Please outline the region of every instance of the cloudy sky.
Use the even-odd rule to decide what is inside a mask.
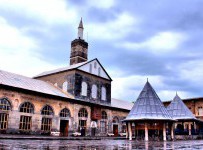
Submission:
[[[69,65],[70,47],[70,42],[77,37],[77,28],[81,17],[83,18],[84,28],[84,36],[89,45],[89,59],[98,58],[112,78],[112,97],[125,100],[132,101],[136,100],[148,77],[150,82],[162,100],[168,100],[173,99],[177,90],[181,98],[199,97],[203,97],[203,0],[129,0],[125,2],[122,0],[59,0],[14,0],[10,1],[6,0],[0,0],[0,69],[20,74],[31,77],[45,71],[50,70]]]

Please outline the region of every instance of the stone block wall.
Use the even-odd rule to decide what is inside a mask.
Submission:
[[[68,83],[68,87],[66,92],[70,93],[72,95],[76,98],[81,99],[95,103],[105,103],[110,104],[111,102],[111,81],[104,79],[100,77],[94,76],[88,73],[78,70],[73,70],[71,71],[67,71],[54,74],[36,78],[45,81],[47,81],[53,84],[57,83],[57,86],[61,89],[64,82],[67,81]],[[87,96],[82,96],[81,93],[82,87],[82,83],[83,81],[87,83],[88,87],[87,88]],[[96,99],[92,98],[91,94],[92,90],[92,86],[94,83],[97,87],[97,97]],[[101,100],[101,88],[102,86],[106,88],[106,101]]]
[[[7,113],[9,113],[8,128],[7,133],[19,134],[19,129],[20,117],[21,115],[30,116],[32,117],[32,130],[31,134],[40,134],[41,132],[41,124],[43,115],[41,115],[41,111],[44,106],[47,105],[51,106],[53,108],[54,114],[53,116],[45,116],[47,117],[51,117],[52,119],[52,129],[55,130],[59,131],[60,129],[60,120],[65,118],[60,118],[60,111],[65,108],[68,108],[70,111],[70,115],[71,117],[65,119],[69,120],[69,136],[74,132],[78,131],[78,124],[79,122],[78,113],[81,108],[85,108],[86,109],[88,113],[87,122],[87,135],[91,135],[91,130],[90,125],[92,120],[91,119],[91,107],[88,103],[86,104],[80,104],[76,102],[67,101],[59,99],[53,98],[48,98],[46,95],[44,96],[36,94],[31,94],[29,93],[5,89],[0,88],[0,98],[7,98],[11,104],[12,109]],[[106,112],[108,117],[107,122],[107,132],[113,133],[113,129],[112,125],[113,125],[112,121],[114,117],[118,117],[119,119],[118,128],[119,126],[119,132],[121,132],[122,124],[121,120],[128,115],[128,111],[117,110],[108,108],[105,108],[105,106],[101,106],[101,110]],[[25,113],[19,112],[19,106],[25,102],[29,102],[33,104],[34,106],[34,113]],[[101,135],[100,132],[100,121],[102,120],[97,120],[98,127],[97,128],[97,135]],[[106,132],[105,134],[102,135],[106,135]]]

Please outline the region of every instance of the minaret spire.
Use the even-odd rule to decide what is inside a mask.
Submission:
[[[83,39],[83,32],[84,28],[83,27],[82,16],[78,27],[78,39]]]
[[[81,18],[78,28],[78,37],[74,40],[71,42],[71,48],[70,61],[70,65],[71,65],[87,61],[88,59],[88,44],[83,38],[83,29],[84,31],[83,25],[82,18]]]

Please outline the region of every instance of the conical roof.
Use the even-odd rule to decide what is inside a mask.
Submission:
[[[195,116],[194,115],[183,102],[180,97],[176,94],[176,95],[173,100],[167,108],[167,109],[169,113],[172,117],[173,119],[180,120],[197,120]]]
[[[125,121],[136,120],[173,120],[161,101],[155,91],[152,87],[148,81],[147,82],[145,85],[133,107],[127,117],[126,117]]]
[[[81,18],[78,28],[82,28],[83,30],[83,25],[82,18]]]

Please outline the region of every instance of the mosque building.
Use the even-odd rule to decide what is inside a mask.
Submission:
[[[126,127],[122,121],[127,115],[133,104],[129,102],[111,98],[111,85],[112,79],[97,58],[88,61],[88,44],[83,37],[83,31],[84,29],[82,19],[81,20],[78,29],[78,37],[71,42],[70,65],[66,67],[41,73],[33,78],[31,78],[0,70],[0,133],[25,134],[46,134],[50,135],[53,132],[58,132],[62,136],[81,135],[86,136],[90,135],[94,136],[101,135],[112,135],[117,136],[121,133],[125,133]]]

